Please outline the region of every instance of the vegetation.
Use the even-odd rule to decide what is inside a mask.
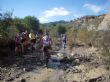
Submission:
[[[12,17],[13,13],[11,12],[7,12],[5,13],[1,13],[0,20],[0,33],[3,35],[8,36],[9,34],[9,37],[11,32],[12,30],[13,34],[10,35],[14,35],[13,36],[17,33],[13,33],[15,32],[21,32],[25,30],[32,30],[36,32],[36,30],[37,32],[40,28],[39,24],[40,26],[39,21],[36,17],[32,16],[27,16],[23,19],[21,19],[16,17],[14,18]]]
[[[70,31],[69,29],[67,33],[68,37],[68,44],[70,49],[76,44],[77,44],[76,40],[77,42],[77,31],[79,30],[75,29],[70,29]]]
[[[104,32],[102,37],[102,41],[101,39],[100,44],[102,48],[102,54],[104,61],[105,65],[106,63],[106,67],[109,71],[110,67],[110,43],[109,45],[110,39],[110,30],[109,30],[105,32]]]
[[[92,46],[96,46],[102,48],[102,55],[104,56],[105,60],[107,65],[110,65],[110,63],[108,63],[106,62],[110,62],[110,43],[109,45],[110,39],[110,31],[102,32],[96,31],[97,27],[103,19],[105,15],[97,16],[86,16],[70,22],[63,21],[51,22],[50,23],[40,24],[38,19],[36,17],[32,16],[27,16],[23,18],[16,18],[18,17],[13,18],[13,13],[11,12],[6,12],[4,13],[0,13],[0,47],[7,46],[8,46],[9,41],[14,40],[16,33],[21,32],[25,30],[29,30],[27,31],[33,30],[35,32],[39,31],[42,35],[45,31],[48,31],[50,34],[52,38],[54,46],[55,45],[56,45],[58,40],[56,39],[60,36],[59,35],[66,33],[68,38],[68,46],[71,48],[78,44],[87,44],[85,45],[91,44]],[[1,53],[1,49],[0,51]]]
[[[23,23],[25,27],[29,30],[32,30],[36,32],[37,30],[38,32],[39,26],[39,21],[36,17],[32,16],[27,16],[23,19]]]
[[[22,32],[26,30],[31,31],[29,30],[33,30],[35,32],[39,30],[40,28],[39,20],[35,17],[33,16],[25,16],[27,17],[20,19],[22,18],[16,18],[18,17],[13,18],[13,13],[8,11],[9,12],[1,13],[0,14],[0,51],[1,55],[8,54],[9,54],[10,48],[14,47],[13,48],[13,52],[14,50],[15,44],[14,39],[15,41],[15,35],[20,32]]]

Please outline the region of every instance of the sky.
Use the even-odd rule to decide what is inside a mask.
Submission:
[[[45,23],[57,21],[62,20],[68,21],[73,20],[80,17],[88,15],[99,15],[108,13],[108,9],[110,8],[110,0],[0,0],[0,12],[12,11],[13,12],[13,16],[15,17],[24,18],[26,16],[34,16],[38,18],[41,23]]]

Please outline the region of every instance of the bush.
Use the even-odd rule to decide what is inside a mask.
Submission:
[[[80,29],[79,28],[77,35],[78,40],[82,42],[83,43],[87,44],[91,44],[91,46],[94,42],[95,37],[96,35],[96,31],[94,30],[88,30],[84,28]]]
[[[89,31],[85,28],[81,28],[83,29],[70,29],[68,32],[68,44],[71,48],[72,47],[75,45],[80,45],[85,44],[90,45],[91,43],[91,46],[94,42],[94,40],[96,35],[96,31],[95,30],[91,30]]]
[[[105,63],[108,68],[110,65],[110,42],[109,44],[110,40],[110,31],[109,30],[105,32],[103,32],[102,39],[100,42],[101,42],[100,45],[103,49],[102,51],[102,55]]]
[[[17,33],[19,32],[17,28],[16,30],[16,27],[12,26],[8,28],[7,28],[6,32],[7,32],[9,38],[14,40]]]
[[[66,33],[66,27],[62,25],[57,25],[56,29],[58,33],[58,34],[62,34]]]
[[[79,30],[71,29],[67,32],[68,37],[67,35],[68,39],[68,42],[67,42],[70,49],[78,42],[76,42],[77,40],[77,31]]]

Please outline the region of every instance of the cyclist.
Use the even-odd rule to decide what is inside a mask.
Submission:
[[[36,37],[33,31],[32,30],[29,34],[29,38],[31,43],[31,51],[33,52],[35,49]]]
[[[43,36],[42,40],[43,52],[43,58],[46,65],[48,68],[48,64],[50,56],[49,49],[51,49],[52,41],[48,33],[47,33]]]
[[[15,54],[21,54],[22,52],[22,47],[21,42],[21,38],[19,33],[17,33],[15,37]]]
[[[63,34],[62,36],[62,40],[63,48],[65,49],[66,48],[67,38],[66,34]]]

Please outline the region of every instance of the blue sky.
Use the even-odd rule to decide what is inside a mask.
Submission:
[[[31,16],[35,16],[39,19],[41,23],[50,22],[56,21],[63,20],[69,21],[82,16],[89,15],[93,15],[106,14],[108,11],[109,6],[110,8],[110,0],[0,0],[0,9],[2,12],[9,11],[13,11],[13,15],[18,17],[22,18],[29,15]]]

